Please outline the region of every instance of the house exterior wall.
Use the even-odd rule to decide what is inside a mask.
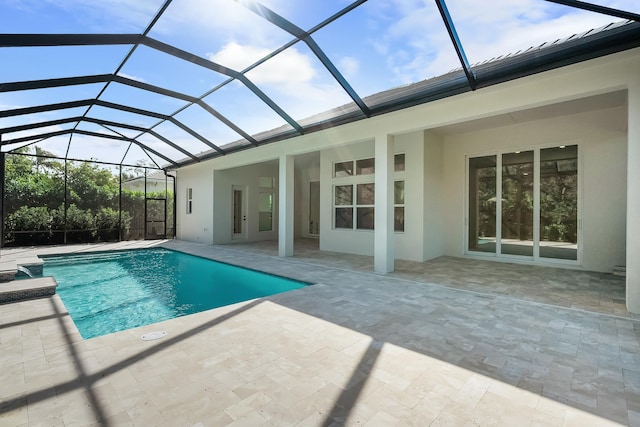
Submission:
[[[631,200],[640,200],[640,187],[634,173],[627,174],[626,160],[630,152],[637,157],[640,131],[634,113],[623,108],[542,119],[507,126],[497,125],[490,129],[457,134],[439,133],[438,129],[451,125],[495,117],[536,107],[552,106],[558,103],[640,86],[640,49],[634,49],[428,103],[224,156],[178,170],[178,238],[208,243],[228,241],[228,225],[214,233],[214,224],[225,223],[214,219],[230,214],[230,198],[225,192],[224,175],[216,172],[276,159],[316,152],[320,153],[321,208],[320,249],[373,255],[373,232],[334,230],[332,224],[332,187],[335,183],[331,173],[333,161],[374,157],[374,140],[381,135],[393,136],[395,152],[407,152],[405,234],[394,234],[395,254],[397,259],[424,260],[441,255],[464,256],[464,233],[466,156],[519,148],[527,149],[568,142],[579,144],[582,254],[579,268],[608,272],[613,265],[627,263],[634,301],[627,303],[640,313],[640,266],[635,269],[625,259],[625,246],[640,253],[628,233],[631,215],[640,209]],[[300,236],[307,225],[304,208],[308,203],[308,188],[296,188],[296,233]],[[194,214],[185,215],[185,188],[194,187]],[[298,168],[296,187],[309,185]],[[620,118],[628,115],[628,130],[621,126]],[[633,134],[634,144],[627,143]]]
[[[176,171],[176,238],[206,244],[213,244],[213,169],[205,163],[200,163],[187,168],[183,168]],[[187,188],[192,188],[192,213],[187,213]]]
[[[276,240],[278,231],[277,192],[278,180],[278,165],[271,163],[264,163],[222,170],[212,170],[205,163],[178,170],[177,217],[177,237],[181,239],[209,244],[222,244],[232,242],[232,186],[246,187],[247,217],[245,224],[247,228],[247,237],[245,241]],[[258,231],[258,194],[261,190],[258,182],[260,177],[274,177],[274,200],[273,227],[272,231]],[[192,214],[186,214],[186,188],[193,188],[193,210]]]
[[[245,187],[247,192],[245,199],[247,203],[245,224],[247,228],[247,237],[245,241],[276,240],[278,230],[277,194],[278,178],[278,166],[270,163],[263,163],[231,169],[214,171],[213,184],[214,203],[213,208],[213,244],[232,243],[232,188],[236,186]],[[271,231],[259,231],[258,224],[258,196],[260,192],[259,177],[268,177],[273,178],[274,184],[273,192],[274,196],[274,208],[272,223],[273,227]]]
[[[374,183],[374,174],[337,178],[333,177],[333,166],[335,162],[373,158],[375,154],[373,140],[321,151],[320,160],[320,183],[321,201],[320,224],[320,249],[324,250],[367,255],[373,255],[374,247],[374,230],[357,230],[335,229],[333,222],[333,185],[356,183]],[[394,179],[405,181],[405,232],[394,232],[395,258],[419,261],[424,261],[424,244],[422,239],[424,223],[422,214],[424,193],[423,165],[424,149],[424,131],[417,131],[406,134],[398,135],[394,138],[394,153],[405,153],[405,172],[395,172]]]
[[[444,243],[449,234],[445,229],[444,195],[443,137],[431,131],[424,131],[424,154],[422,164],[424,180],[423,195],[423,241],[424,251],[422,257],[424,261],[444,255]]]
[[[615,265],[623,265],[625,260],[626,210],[626,124],[619,121],[619,117],[626,118],[626,108],[620,107],[535,121],[462,134],[444,136],[444,171],[445,229],[447,233],[444,254],[452,256],[463,256],[465,252],[466,157],[542,147],[578,144],[579,162],[579,190],[581,201],[579,212],[582,218],[582,226],[578,233],[582,238],[580,243],[583,249],[582,266],[585,270],[611,272]]]

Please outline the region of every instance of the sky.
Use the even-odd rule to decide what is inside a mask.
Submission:
[[[370,0],[312,34],[313,38],[361,97],[447,73],[461,66],[433,0]],[[542,0],[447,0],[447,5],[469,60],[472,64],[604,26],[621,19],[559,5]],[[240,72],[292,40],[292,36],[234,0],[174,0],[149,33],[150,37]],[[186,62],[145,46],[139,46],[119,72],[120,76],[199,97],[218,87],[203,100],[249,134],[289,125],[244,85],[214,71]],[[142,33],[164,1],[158,0],[0,0],[0,33]],[[246,77],[296,121],[353,102],[305,43],[299,42],[246,73]],[[115,73],[131,46],[75,46],[65,47],[0,48],[0,83],[86,75]],[[140,148],[121,141],[77,135],[71,139],[67,135],[45,139],[35,145],[57,155],[81,159],[97,158],[104,161],[131,164],[152,159],[161,166],[167,163],[162,157],[145,154]],[[348,0],[263,0],[263,4],[304,30],[309,30],[348,5]],[[106,85],[99,83],[62,88],[0,93],[0,110],[94,98]],[[99,99],[170,115],[188,105],[183,101],[162,96],[118,83],[110,83]],[[242,138],[238,134],[197,105],[191,105],[175,116],[177,120],[220,147]],[[153,129],[157,132],[195,154],[211,149],[175,124],[164,122]],[[103,107],[92,107],[86,116],[148,127],[158,124],[158,119]],[[86,114],[86,107],[0,119],[0,128]],[[139,141],[171,159],[183,159],[184,154],[146,133]],[[106,134],[136,137],[140,132],[119,128],[107,129],[91,123],[81,123],[79,129]],[[640,14],[640,3],[636,0],[599,0],[594,3]],[[65,124],[3,135],[3,140],[71,128]],[[24,144],[2,146],[3,152]]]

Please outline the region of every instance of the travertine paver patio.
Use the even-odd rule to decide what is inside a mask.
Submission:
[[[496,290],[474,281],[472,271],[463,285],[473,292],[425,282],[438,268],[427,263],[422,271],[401,271],[387,276],[372,274],[366,265],[367,257],[337,257],[320,253],[311,263],[302,247],[293,259],[280,259],[257,247],[215,247],[171,241],[168,247],[317,283],[302,289],[89,340],[82,341],[58,296],[0,306],[0,425],[249,425],[510,425],[640,425],[640,321],[628,315],[610,315],[589,311],[599,303],[578,303],[578,310],[534,301],[539,297],[503,294],[512,278],[502,276]],[[531,267],[530,280],[547,280],[550,286],[580,295],[580,285],[554,284],[545,269]],[[592,300],[607,300],[597,280],[587,275]],[[166,339],[144,343],[139,335],[152,330],[167,330]],[[474,261],[444,259],[440,261],[475,270]],[[609,286],[608,277],[602,277],[601,286]]]

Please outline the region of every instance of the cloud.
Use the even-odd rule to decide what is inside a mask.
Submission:
[[[491,2],[479,2],[475,0],[460,0],[448,3],[449,10],[470,63],[479,62],[525,49],[606,25],[620,19],[613,17],[537,0],[495,0]],[[368,17],[375,23],[369,26],[376,27],[376,33],[371,35],[371,43],[377,53],[387,56],[387,66],[394,74],[398,83],[409,83],[445,73],[460,65],[439,13],[433,2],[422,0],[394,0],[389,4],[372,9]],[[609,5],[632,11],[639,8],[634,0],[622,0],[615,2],[601,2]]]
[[[316,73],[311,62],[311,58],[301,53],[295,47],[291,47],[267,61],[248,73],[247,75],[255,84],[287,85],[301,83],[310,81],[314,78]],[[269,54],[271,49],[248,45],[241,45],[235,42],[229,42],[219,52],[207,55],[210,60],[227,65],[239,71]]]
[[[303,46],[296,45],[291,47],[268,60],[245,75],[260,88],[291,116],[295,119],[301,119],[346,103],[350,102],[350,99],[336,81],[324,68],[320,61],[309,51],[305,51]],[[207,55],[211,60],[227,64],[236,69],[242,69],[246,64],[253,63],[268,54],[270,50],[259,46],[245,45],[235,42],[229,42],[220,51]],[[352,71],[357,67],[357,62],[346,60]],[[279,123],[263,129],[275,128]]]
[[[122,77],[126,78],[143,83],[146,83],[145,79],[141,77],[128,74],[121,71],[120,70],[117,74]]]
[[[173,2],[154,27],[153,32],[164,38],[169,38],[173,41],[180,39],[189,39],[187,43],[190,51],[200,48],[211,50],[232,41],[236,41],[244,45],[248,44],[257,46],[268,47],[272,50],[292,39],[290,35],[243,6],[233,1],[225,0],[184,0]],[[289,0],[270,0],[268,6],[274,9],[284,11],[288,9]],[[202,51],[193,53],[203,54]]]
[[[91,28],[95,31],[106,32],[141,32],[159,9],[163,2],[162,0],[105,0],[101,1],[87,0],[47,0],[43,2],[39,0],[23,0],[23,2],[32,4],[39,8],[45,5],[46,9],[55,8],[64,10],[68,20],[74,19],[77,23],[76,25]]]
[[[42,134],[59,131],[64,129],[64,127],[58,125],[52,126],[40,127],[23,131],[15,132],[3,135],[3,140],[10,140],[35,135]]]
[[[360,65],[359,61],[355,58],[349,56],[345,56],[340,59],[337,64],[338,67],[342,72],[346,78],[350,78],[355,77],[358,73]]]

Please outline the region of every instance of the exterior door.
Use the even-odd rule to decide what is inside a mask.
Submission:
[[[319,181],[313,181],[309,183],[309,234],[315,236],[319,235],[320,204],[320,185]]]
[[[247,191],[245,186],[232,186],[232,238],[235,240],[243,240],[247,238],[246,214],[247,202],[246,198],[247,196]]]
[[[156,198],[147,198],[145,201],[145,239],[165,239],[167,234],[166,225],[167,227],[166,218],[166,199]]]

